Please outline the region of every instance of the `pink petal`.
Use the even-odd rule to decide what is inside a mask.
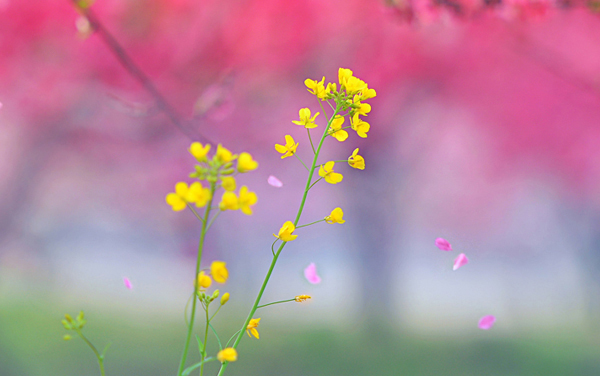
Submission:
[[[462,253],[458,255],[454,261],[453,270],[454,271],[461,267],[461,266],[466,265],[469,261],[465,254],[463,253]]]
[[[131,290],[132,289],[132,285],[130,281],[126,276],[125,278],[124,276],[123,281],[126,287],[127,288]]]
[[[436,246],[441,250],[446,251],[451,251],[452,249],[452,248],[449,242],[446,240],[442,238],[437,238],[435,241]]]
[[[314,263],[310,263],[304,270],[304,275],[307,280],[312,284],[319,284],[321,281],[321,277],[317,275],[316,266]]]
[[[279,179],[272,175],[271,174],[268,178],[268,184],[274,187],[280,188],[283,184]]]
[[[496,320],[495,316],[491,315],[489,315],[482,317],[479,321],[478,326],[479,328],[484,330],[488,330],[493,327],[494,324]]]

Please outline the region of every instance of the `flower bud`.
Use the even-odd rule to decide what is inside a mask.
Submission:
[[[297,295],[299,296],[295,296],[295,298],[294,298],[296,302],[302,302],[308,299],[311,299],[311,296],[309,295]]]
[[[68,334],[66,334],[63,336],[63,340],[67,341],[72,339],[72,336]]]
[[[225,305],[228,301],[230,297],[230,294],[228,293],[224,293],[221,298],[221,302],[220,303],[221,305]]]
[[[211,297],[212,300],[216,299],[219,295],[220,293],[219,289],[216,289],[213,293]]]

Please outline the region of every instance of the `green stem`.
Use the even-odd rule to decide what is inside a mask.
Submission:
[[[239,344],[243,335],[243,331],[248,325],[259,305],[260,301],[268,283],[281,251],[287,243],[283,241],[273,258],[255,301],[232,347],[235,349]],[[307,179],[306,187],[293,225],[296,226],[300,219],[305,204],[312,178],[314,172],[317,164],[317,159],[331,124],[331,120],[335,118],[335,116],[340,109],[338,104],[324,131],[313,159],[312,167],[309,171],[309,175]],[[227,367],[228,361],[222,364],[217,376],[221,376]]]
[[[325,221],[325,219],[323,219],[310,223],[298,226],[296,226],[296,229],[309,226],[320,222]]]
[[[104,359],[104,358],[98,351],[95,347],[83,334],[79,329],[75,329],[78,334],[86,343],[92,350],[97,358],[99,364],[100,372],[102,376],[105,376],[105,372],[103,363]]]
[[[312,139],[310,134],[310,130],[311,129],[307,128],[308,137],[310,142],[313,153],[316,154],[316,153]]]
[[[206,314],[206,320],[205,335],[203,345],[203,350],[201,356],[201,361],[202,363],[200,367],[200,376],[204,375],[203,374],[204,363],[207,346],[208,331],[209,329],[210,321],[209,316],[208,305],[207,305],[205,310]]]
[[[294,155],[295,157],[296,155],[296,158],[300,161],[307,171],[309,171],[309,169],[301,159],[295,152]]]
[[[185,363],[189,349],[194,323],[197,303],[198,299],[196,298],[199,286],[196,280],[199,273],[205,237],[206,236],[207,222],[213,202],[216,185],[215,183],[211,183],[211,198],[207,204],[204,217],[204,221],[202,223],[202,228],[198,247],[196,267],[194,278],[194,289],[192,309],[190,320],[188,327],[188,331],[177,375],[181,376],[185,367]]]
[[[257,309],[272,305],[282,303],[288,302],[295,301],[295,298],[291,299],[285,300],[273,302],[266,304],[258,306]]]
[[[193,207],[190,203],[187,203],[188,208],[191,210],[196,217],[198,219],[202,222],[204,222],[204,219],[199,216]]]

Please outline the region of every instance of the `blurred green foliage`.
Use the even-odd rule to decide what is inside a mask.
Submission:
[[[383,325],[377,319],[363,321],[358,325],[345,331],[323,328],[302,328],[261,323],[261,340],[244,339],[239,349],[239,360],[228,368],[227,375],[305,375],[431,375],[492,376],[496,375],[593,376],[600,375],[600,345],[592,337],[547,333],[525,337],[521,334],[518,338],[500,338],[492,332],[483,332],[484,336],[420,336],[399,332]],[[60,322],[63,314],[50,305],[42,305],[38,302],[0,307],[0,376],[99,375],[95,357],[80,339],[65,341],[61,337],[65,331]],[[97,347],[103,348],[108,342],[113,342],[107,354],[106,370],[108,376],[127,375],[173,375],[176,371],[185,333],[183,322],[154,319],[127,320],[117,317],[101,316],[90,311],[85,313],[89,322],[84,331]],[[207,369],[209,375],[214,373],[219,364],[211,363]],[[236,330],[231,327],[221,332],[232,333]]]

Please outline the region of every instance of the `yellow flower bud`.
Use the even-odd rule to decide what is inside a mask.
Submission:
[[[229,301],[230,295],[229,293],[226,293],[222,295],[220,303],[222,305],[224,305]]]
[[[72,336],[68,334],[66,334],[62,337],[63,339],[63,340],[67,341],[72,339]]]
[[[311,296],[309,295],[297,295],[299,296],[295,296],[295,301],[298,302],[302,302],[308,300],[306,299],[311,299]]]

